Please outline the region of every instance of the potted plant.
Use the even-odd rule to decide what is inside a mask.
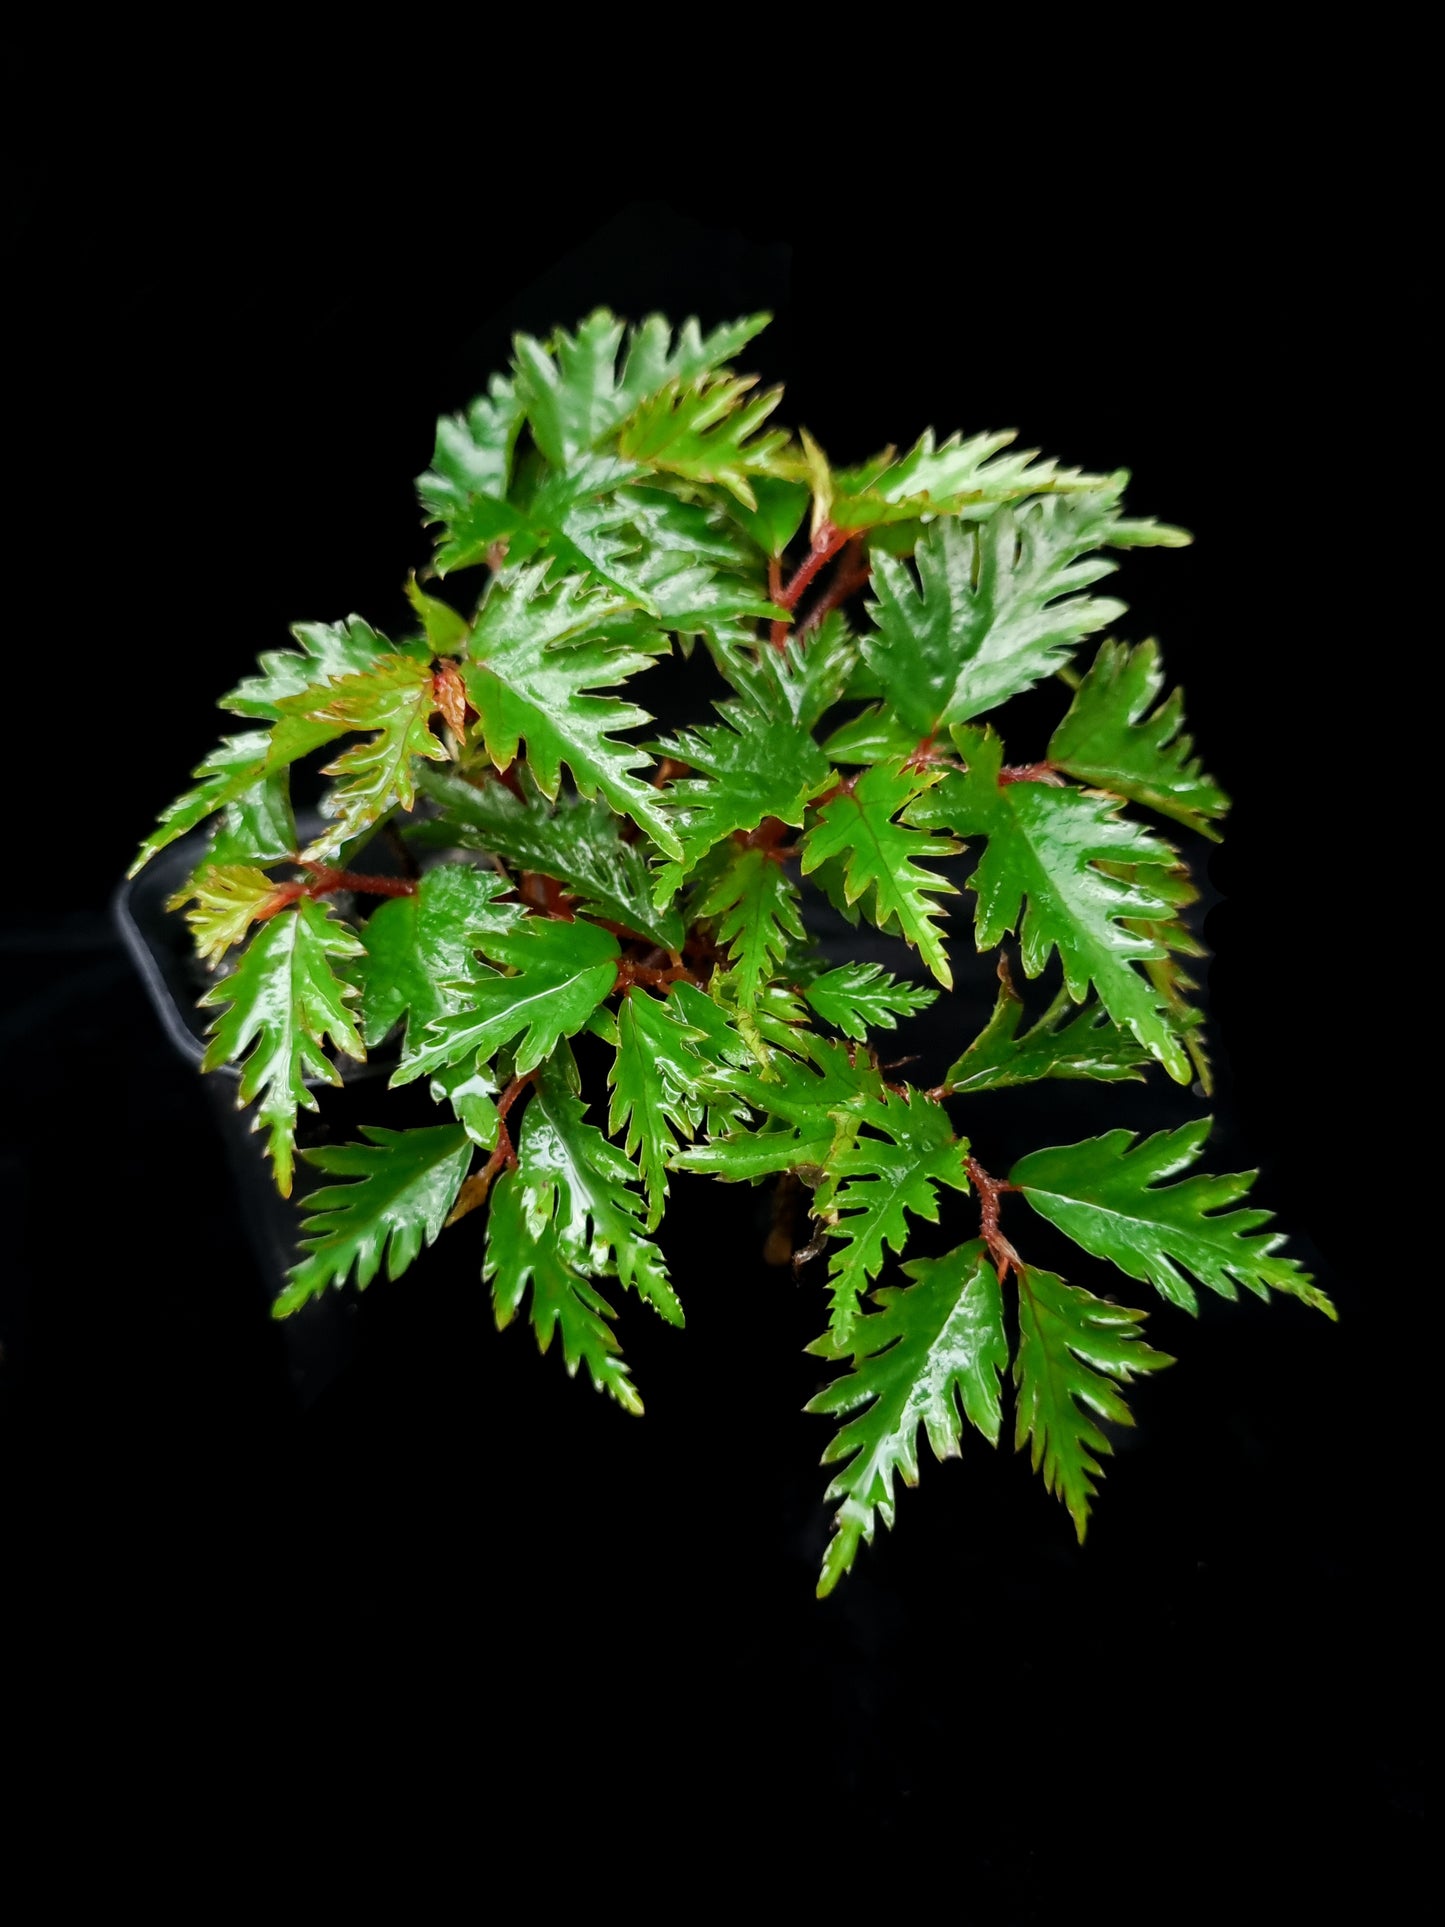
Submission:
[[[1248,1177],[1199,1175],[1208,1117],[1145,1137],[1111,1127],[995,1167],[985,1095],[1042,1080],[1168,1079],[1204,1098],[1211,1080],[1189,973],[1196,890],[1173,833],[1213,838],[1228,802],[1195,757],[1155,644],[1108,637],[1125,605],[1094,590],[1127,548],[1185,543],[1182,531],[1124,512],[1125,474],[1085,475],[989,434],[920,443],[847,468],[772,421],[779,398],[730,368],[766,316],[703,332],[653,316],[631,331],[602,310],[546,342],[519,336],[512,372],[440,429],[420,498],[438,530],[434,576],[480,586],[457,600],[411,581],[414,634],[388,639],[362,620],[306,625],[222,701],[240,719],[143,846],[135,870],[180,846],[170,907],[184,910],[204,969],[205,1069],[230,1074],[289,1196],[301,1116],[355,1064],[387,1070],[387,1092],[431,1106],[423,1122],[390,1110],[378,1079],[352,1090],[372,1110],[355,1139],[302,1150],[324,1181],[304,1199],[304,1247],[275,1303],[278,1318],[406,1269],[446,1226],[470,1219],[499,1326],[521,1318],[629,1413],[642,1408],[616,1333],[619,1294],[632,1292],[673,1325],[685,1315],[659,1235],[675,1171],[779,1188],[772,1252],[822,1289],[815,1353],[832,1375],[809,1408],[840,1421],[827,1453],[837,1514],[819,1590],[831,1590],[918,1470],[920,1428],[939,1457],[958,1452],[966,1423],[997,1442],[1011,1376],[1015,1435],[1084,1533],[1108,1426],[1129,1423],[1123,1388],[1169,1361],[1143,1339],[1143,1315],[1030,1260],[1028,1212],[1173,1305],[1193,1310],[1196,1287],[1329,1303],[1245,1196]],[[684,654],[712,665],[713,713],[649,738],[649,712],[611,691]],[[961,885],[972,895],[972,942],[997,976],[992,1012],[972,1026],[953,980],[968,937],[944,918]],[[1043,688],[1059,696],[1049,730],[1010,761],[997,716],[1009,700]],[[920,1079],[889,1034],[926,1012],[948,1061]],[[884,1281],[915,1229],[947,1208],[963,1234]],[[319,817],[297,831],[290,773],[319,759],[331,784]]]

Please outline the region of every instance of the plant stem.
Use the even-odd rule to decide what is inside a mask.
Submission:
[[[1020,1271],[1023,1262],[1013,1245],[1003,1234],[1000,1227],[999,1199],[1002,1194],[1016,1191],[1021,1188],[1007,1181],[994,1179],[971,1155],[966,1158],[967,1173],[979,1197],[981,1235],[988,1248],[998,1273],[1000,1283],[1004,1283],[1010,1272]]]

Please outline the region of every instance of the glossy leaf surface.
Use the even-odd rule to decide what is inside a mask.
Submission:
[[[318,1109],[308,1078],[338,1084],[341,1077],[324,1049],[328,1043],[356,1060],[365,1056],[350,1004],[356,992],[332,967],[361,954],[361,944],[320,905],[303,898],[262,925],[248,944],[233,972],[204,995],[202,1005],[220,1007],[202,1065],[205,1070],[240,1061],[239,1104],[258,1104],[253,1129],[266,1128],[278,1189],[289,1196],[294,1168],[295,1123],[300,1108]]]
[[[1132,649],[1106,640],[1077,691],[1069,711],[1050,740],[1048,755],[1053,765],[1096,786],[1144,804],[1204,835],[1217,836],[1211,821],[1228,811],[1228,798],[1202,770],[1190,736],[1183,734],[1183,699],[1177,690],[1151,714],[1147,713],[1164,685],[1157,644],[1149,640]]]
[[[1139,1141],[1128,1130],[1115,1130],[1081,1143],[1030,1153],[1009,1174],[1033,1207],[1094,1256],[1108,1261],[1131,1278],[1148,1282],[1170,1302],[1193,1312],[1198,1304],[1189,1277],[1226,1298],[1237,1298],[1239,1284],[1265,1298],[1273,1287],[1333,1314],[1329,1303],[1297,1261],[1277,1254],[1283,1235],[1263,1231],[1271,1214],[1254,1208],[1230,1210],[1250,1189],[1255,1174],[1197,1175],[1166,1183],[1198,1162],[1212,1123],[1206,1118]]]
[[[542,567],[532,567],[496,587],[476,619],[463,676],[487,752],[497,769],[509,769],[525,740],[529,767],[543,796],[557,797],[564,762],[584,796],[602,796],[621,814],[629,815],[671,856],[682,854],[654,789],[632,774],[648,762],[643,752],[615,740],[615,732],[649,721],[648,713],[620,700],[589,693],[641,671],[667,645],[661,635],[614,642],[605,633],[609,619],[623,612],[614,600],[589,594],[575,577],[544,587]]]
[[[718,1206],[728,1291],[708,1308],[742,1383],[794,1291],[814,1293],[829,1329],[810,1349],[842,1373],[812,1404],[842,1426],[828,1453],[838,1520],[819,1590],[830,1590],[918,1472],[920,1427],[938,1457],[955,1455],[966,1420],[994,1440],[1016,1319],[1017,1434],[1082,1531],[1110,1424],[1128,1422],[1120,1388],[1166,1361],[1141,1340],[1140,1315],[1037,1270],[1030,1241],[1052,1238],[1009,1189],[1097,1260],[1191,1308],[1195,1289],[1282,1291],[1331,1309],[1235,1177],[1199,1177],[1202,1123],[1137,1141],[1125,1130],[1022,1156],[1005,1182],[983,1094],[1051,1079],[1095,1080],[1104,1110],[1156,1066],[1208,1093],[1210,1062],[1196,991],[1200,892],[1181,856],[1135,809],[1213,837],[1228,801],[1199,763],[1155,643],[1098,642],[1086,674],[1074,653],[1125,611],[1101,586],[1123,550],[1187,542],[1181,530],[1125,512],[1126,474],[1089,475],[995,433],[935,437],[836,467],[809,431],[780,425],[779,393],[732,363],[766,317],[702,328],[652,315],[635,328],[601,308],[572,328],[515,337],[512,361],[465,410],[443,418],[419,493],[436,548],[431,568],[397,557],[404,631],[392,640],[360,617],[300,624],[221,700],[250,726],[221,742],[142,847],[136,866],[205,825],[165,883],[214,979],[207,1068],[232,1063],[289,1191],[297,1117],[347,1053],[398,1051],[391,1082],[414,1087],[358,1144],[320,1143],[302,1254],[278,1309],[406,1268],[449,1222],[481,1232],[497,1325],[527,1317],[537,1338],[631,1413],[642,1410],[614,1330],[620,1289],[680,1324],[663,1226],[674,1171],[768,1188]],[[1025,978],[1060,969],[1064,987],[1031,1018],[1000,955],[998,1004],[972,1043],[975,986],[895,1043],[893,1032],[952,987],[943,911],[966,878],[981,952],[1016,936]],[[979,718],[1025,692],[1015,754]],[[323,763],[322,832],[292,815]],[[661,730],[633,697],[652,669]],[[947,1214],[935,1257],[908,1256]],[[1008,1144],[1025,1105],[1002,1104]]]
[[[289,1272],[287,1285],[273,1306],[274,1316],[285,1317],[331,1286],[342,1286],[352,1275],[359,1290],[376,1278],[384,1259],[388,1278],[395,1280],[410,1266],[424,1245],[434,1243],[449,1215],[473,1155],[473,1143],[461,1127],[441,1126],[398,1132],[379,1127],[364,1127],[365,1143],[318,1147],[302,1155],[329,1178],[350,1178],[350,1183],[325,1185],[304,1199],[303,1258]]]
[[[802,864],[805,876],[833,858],[841,861],[847,902],[858,903],[881,930],[893,930],[918,949],[928,967],[946,989],[953,981],[936,918],[944,913],[932,897],[954,891],[951,883],[918,866],[923,858],[956,855],[959,847],[951,838],[927,835],[899,816],[936,779],[932,774],[916,779],[887,763],[842,786],[836,795],[819,804],[817,822],[804,838]]]
[[[434,1018],[416,1039],[408,1038],[408,1056],[390,1080],[398,1085],[465,1059],[486,1061],[504,1046],[515,1046],[515,1073],[524,1075],[548,1059],[562,1039],[578,1033],[614,986],[618,953],[617,940],[594,924],[529,917],[510,932],[482,937],[486,956],[514,974],[481,970],[456,998],[457,1008]]]
[[[1092,987],[1114,1023],[1128,1027],[1179,1083],[1190,1081],[1190,1065],[1165,996],[1137,966],[1165,956],[1164,946],[1140,932],[1139,921],[1171,915],[1169,904],[1140,872],[1130,882],[1099,867],[1110,860],[1167,866],[1174,853],[1145,830],[1122,819],[1110,802],[1081,790],[1035,781],[1001,782],[1002,746],[991,730],[959,729],[955,737],[968,765],[966,773],[950,771],[910,807],[908,820],[988,839],[968,884],[977,896],[975,926],[978,949],[995,949],[1007,933],[1018,932],[1025,974],[1037,977],[1057,949],[1071,996],[1080,1004]]]
[[[1018,1275],[1019,1338],[1013,1373],[1017,1387],[1016,1446],[1029,1445],[1033,1469],[1041,1471],[1046,1487],[1064,1501],[1082,1543],[1100,1470],[1097,1456],[1113,1450],[1097,1421],[1130,1427],[1134,1421],[1117,1387],[1139,1373],[1159,1369],[1174,1361],[1142,1342],[1143,1313],[1101,1300],[1046,1271],[1025,1267]]]
[[[809,1401],[807,1411],[846,1419],[824,1455],[824,1463],[838,1465],[825,1496],[840,1502],[817,1591],[825,1597],[853,1564],[859,1543],[872,1543],[878,1518],[890,1529],[894,1525],[896,1476],[911,1486],[918,1481],[920,1426],[939,1462],[959,1455],[965,1420],[996,1445],[1001,1423],[1000,1382],[1009,1362],[1002,1293],[982,1242],[973,1242],[937,1259],[921,1259],[902,1267],[912,1283],[874,1293],[879,1309],[856,1322],[848,1348],[852,1368]],[[808,1348],[824,1358],[840,1355],[831,1334]]]

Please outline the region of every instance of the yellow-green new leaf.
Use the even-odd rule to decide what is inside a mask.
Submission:
[[[213,863],[204,865],[188,883],[168,900],[167,909],[176,910],[190,904],[186,914],[198,957],[214,967],[229,947],[243,941],[253,922],[266,917],[278,902],[286,900],[275,881],[257,867],[238,864],[220,865]]]
[[[673,383],[641,406],[624,425],[619,440],[619,452],[628,461],[696,483],[712,483],[726,488],[750,511],[758,508],[749,477],[760,474],[789,479],[800,464],[787,456],[789,439],[786,431],[758,432],[781,399],[780,387],[745,401],[757,378],[724,375],[690,387]]]
[[[279,703],[281,717],[330,727],[332,733],[373,731],[377,734],[343,752],[324,772],[341,779],[328,800],[328,811],[336,820],[307,850],[307,856],[324,862],[358,833],[394,807],[411,811],[416,793],[413,758],[444,762],[450,753],[429,727],[439,706],[430,662],[399,654],[388,657],[370,671],[344,679],[323,691],[308,691]]]
[[[693,384],[726,362],[767,325],[769,315],[756,314],[722,326],[703,337],[695,318],[685,321],[675,335],[666,318],[653,314],[632,330],[603,308],[584,319],[574,335],[559,327],[545,344],[523,334],[515,338],[517,393],[525,409],[538,447],[552,465],[562,465],[606,438],[651,397],[673,384]]]

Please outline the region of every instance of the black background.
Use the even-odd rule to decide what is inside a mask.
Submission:
[[[128,160],[85,179],[38,170],[16,208],[12,444],[9,705],[31,787],[11,815],[4,1019],[7,1489],[13,1496],[10,1665],[55,1708],[70,1773],[108,1778],[138,1731],[174,1742],[165,1798],[194,1830],[351,1807],[377,1824],[337,1858],[393,1847],[501,1855],[514,1809],[557,1814],[559,1879],[632,1865],[683,1834],[736,1873],[770,1843],[821,1888],[912,1857],[952,1884],[963,1919],[1042,1919],[1056,1895],[1116,1892],[1151,1919],[1161,1876],[1193,1895],[1324,1895],[1358,1872],[1384,1897],[1418,1850],[1415,1556],[1425,1513],[1394,1418],[1415,1298],[1365,1121],[1393,1142],[1376,1050],[1327,1043],[1387,996],[1391,968],[1370,930],[1385,891],[1368,856],[1386,820],[1370,786],[1338,777],[1341,745],[1409,730],[1405,707],[1373,714],[1335,664],[1380,646],[1363,601],[1361,307],[1340,264],[1338,185],[1262,139],[1231,171],[1206,167],[1153,198],[1043,169],[1001,216],[987,192],[920,189],[915,206],[812,194],[761,215],[758,196],[575,200],[441,221],[414,181],[343,158]],[[752,1199],[681,1184],[667,1247],[691,1320],[681,1338],[628,1309],[627,1339],[649,1412],[631,1423],[514,1332],[493,1332],[469,1252],[367,1294],[352,1371],[304,1418],[292,1412],[211,1114],[116,947],[106,903],[138,839],[218,731],[213,699],[300,616],[401,622],[400,582],[427,554],[411,490],[435,424],[505,361],[511,331],[573,320],[596,303],[717,319],[762,306],[779,317],[748,357],[839,460],[918,433],[1002,425],[1076,464],[1133,469],[1132,505],[1194,529],[1194,548],[1126,560],[1127,635],[1160,634],[1209,765],[1236,800],[1227,849],[1211,858],[1211,997],[1224,1072],[1214,1167],[1247,1166],[1342,1306],[1337,1328],[1286,1302],[1154,1316],[1151,1335],[1181,1362],[1135,1398],[1141,1430],[1112,1463],[1086,1551],[1019,1458],[978,1448],[936,1467],[831,1602],[816,1604],[823,1422],[803,1417],[817,1289],[762,1267]],[[1066,1105],[1000,1116],[1002,1154],[1092,1128]]]

